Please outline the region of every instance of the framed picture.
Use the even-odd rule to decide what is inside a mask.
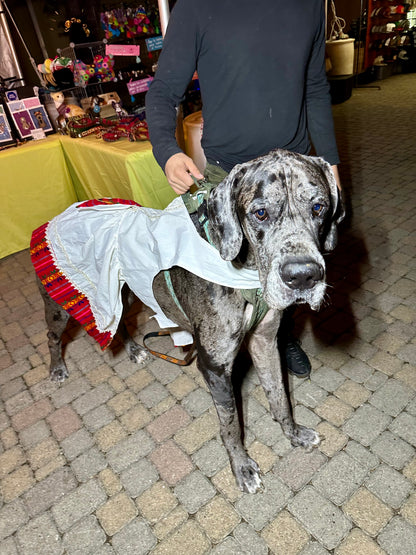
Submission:
[[[31,131],[35,129],[35,127],[32,121],[30,114],[26,109],[21,111],[11,112],[11,117],[13,118],[14,122],[21,139],[26,139],[31,138]]]
[[[13,139],[10,126],[4,109],[2,105],[0,105],[0,145],[2,145],[13,141]]]
[[[30,98],[12,101],[7,103],[8,109],[21,139],[28,139],[33,137],[33,131],[40,130],[46,132],[53,132],[53,128],[46,111],[44,107],[40,102],[38,97],[30,97]]]
[[[29,112],[31,116],[32,121],[36,129],[42,129],[45,133],[53,130],[48,116],[44,107],[40,105],[29,109]]]
[[[23,101],[19,100],[14,100],[16,101],[11,101],[7,103],[7,106],[10,112],[13,112],[23,110],[25,107]]]

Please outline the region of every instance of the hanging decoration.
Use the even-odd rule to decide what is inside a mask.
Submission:
[[[90,36],[91,32],[86,23],[82,22],[82,20],[78,18],[73,17],[73,18],[66,20],[64,25],[65,29],[65,33],[69,33],[71,42],[73,42],[77,44],[82,43],[87,40]]]

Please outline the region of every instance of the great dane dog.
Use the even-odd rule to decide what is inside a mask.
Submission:
[[[254,329],[247,330],[254,306],[244,298],[241,291],[206,281],[177,266],[171,270],[172,285],[183,311],[172,297],[162,274],[157,275],[153,283],[154,296],[167,316],[194,335],[197,352],[197,365],[210,389],[219,418],[221,434],[238,485],[241,490],[253,493],[261,487],[258,466],[247,454],[243,445],[232,382],[232,373],[235,360],[244,339],[270,405],[271,413],[293,445],[310,449],[319,443],[317,432],[294,423],[289,400],[285,390],[277,344],[277,336],[283,309],[304,302],[317,311],[326,293],[324,253],[336,247],[337,225],[345,215],[331,166],[321,158],[300,155],[281,150],[274,150],[268,154],[237,166],[211,193],[207,202],[210,238],[223,258],[238,266],[258,270],[264,300],[270,309]],[[41,285],[41,291],[45,301],[51,363],[51,378],[62,379],[67,373],[61,350],[61,337],[70,316],[49,297]],[[129,337],[122,322],[120,326],[125,345],[132,359],[144,364],[149,358],[149,353]],[[204,236],[202,227],[197,231]]]

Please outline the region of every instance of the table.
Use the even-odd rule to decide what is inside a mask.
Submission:
[[[144,206],[160,209],[165,208],[176,195],[170,187],[162,170],[154,158],[149,141],[131,142],[126,138],[122,138],[114,142],[106,142],[91,135],[80,139],[76,139],[66,136],[61,137],[65,158],[78,199],[83,200],[102,197],[116,197],[134,200]]]
[[[149,141],[131,142],[125,138],[113,143],[108,143],[91,136],[80,139],[76,139],[65,136],[52,135],[43,140],[30,142],[24,145],[0,152],[0,192],[1,196],[0,209],[0,258],[29,247],[31,231],[64,210],[71,204],[77,201],[103,197],[114,197],[132,199],[144,206],[162,209],[176,196],[169,185],[163,172],[154,158]]]
[[[32,141],[21,146],[0,152],[0,258],[21,250],[28,247],[32,231],[62,211],[77,200],[76,194],[66,164],[61,142],[58,136],[54,135],[39,141]]]

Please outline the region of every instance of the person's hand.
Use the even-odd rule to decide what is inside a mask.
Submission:
[[[335,177],[338,188],[340,191],[342,190],[340,178],[339,174],[338,167],[337,165],[335,165],[331,166],[331,167]]]
[[[165,173],[169,183],[173,190],[178,194],[183,194],[188,191],[194,182],[190,174],[191,174],[198,179],[203,179],[203,176],[191,158],[181,152],[173,155],[168,159],[165,165]]]

